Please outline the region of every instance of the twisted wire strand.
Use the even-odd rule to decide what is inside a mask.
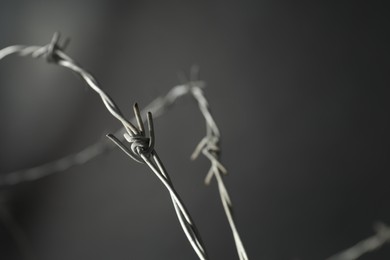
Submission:
[[[354,260],[359,258],[363,255],[370,252],[377,250],[386,243],[390,242],[390,227],[382,223],[380,223],[375,226],[376,234],[363,240],[359,242],[353,246],[341,252],[326,259],[327,260]]]
[[[0,174],[0,188],[16,185],[23,182],[32,181],[57,173],[65,171],[77,165],[82,165],[111,150],[117,147],[111,142],[103,139],[91,145],[90,145],[79,151],[50,162],[44,163],[38,166],[6,173],[4,174]],[[179,85],[174,87],[164,96],[159,97],[155,99],[141,111],[141,115],[145,115],[148,110],[156,117],[162,116],[179,98],[186,95],[190,92],[190,88],[186,85]],[[43,47],[35,46],[11,46],[4,49],[0,50],[0,60],[7,56],[15,53],[24,56],[29,55]],[[125,140],[123,135],[125,132],[125,128],[121,128],[115,132],[115,134],[121,142]],[[134,123],[136,121],[135,117],[130,121]]]
[[[188,240],[196,253],[201,260],[207,260],[207,255],[199,234],[193,221],[178,194],[175,190],[172,182],[163,164],[159,158],[157,153],[154,149],[154,129],[153,125],[152,114],[148,112],[147,117],[149,137],[146,137],[145,129],[137,103],[134,106],[134,111],[138,127],[139,135],[135,136],[131,136],[127,133],[124,133],[125,140],[130,143],[132,147],[128,148],[112,134],[107,135],[111,140],[125,152],[131,158],[140,163],[146,163],[164,185],[170,194],[173,205],[180,224]]]
[[[53,37],[51,43],[43,47],[37,46],[25,46],[19,45],[7,47],[0,52],[0,60],[5,57],[11,54],[17,53],[23,56],[31,56],[35,58],[46,57],[47,61],[63,67],[67,68],[76,73],[98,94],[109,112],[123,124],[125,130],[124,137],[132,144],[131,151],[121,145],[119,140],[109,136],[112,140],[124,150],[135,160],[139,162],[144,161],[160,179],[169,191],[180,223],[186,236],[200,260],[207,260],[207,255],[199,235],[194,224],[180,199],[160,161],[154,148],[154,135],[152,117],[150,112],[148,113],[149,133],[149,139],[145,135],[143,124],[138,106],[134,105],[134,110],[139,129],[125,118],[120,110],[108,94],[103,91],[94,77],[63,52],[61,48],[58,44],[60,34],[56,33]],[[151,161],[150,157],[154,160],[155,164]],[[69,167],[69,164],[61,167]]]
[[[76,73],[86,82],[88,86],[94,90],[99,95],[109,112],[123,124],[127,132],[131,135],[135,135],[139,134],[137,128],[129,121],[125,119],[122,113],[119,108],[115,104],[109,95],[100,88],[98,83],[94,77],[86,70],[79,66],[76,62],[63,52],[59,45],[58,46],[59,35],[57,32],[53,37],[51,43],[43,47],[39,46],[29,46],[17,45],[8,47],[2,50],[0,54],[0,60],[7,56],[12,54],[17,53],[22,56],[28,56],[30,55],[34,58],[39,58],[45,55],[47,61],[63,67],[67,68]]]
[[[198,255],[200,259],[206,259],[207,257],[205,250],[198,231],[192,220],[180,198],[177,194],[175,190],[173,189],[173,185],[169,177],[156,152],[153,152],[152,154],[154,162],[155,162],[158,168],[156,168],[151,160],[143,155],[142,157],[147,164],[153,171],[163,183],[169,191],[171,196],[174,207],[180,223],[186,235],[192,246]]]
[[[195,149],[191,157],[193,160],[197,158],[201,152],[211,163],[210,169],[205,179],[205,184],[209,185],[213,176],[216,179],[221,201],[233,235],[238,256],[240,260],[248,260],[248,257],[234,220],[233,213],[233,206],[228,192],[223,180],[222,175],[226,175],[227,171],[220,161],[220,132],[211,113],[208,102],[202,90],[202,86],[198,85],[197,77],[198,71],[197,67],[193,67],[191,73],[191,79],[189,83],[191,87],[191,92],[197,103],[206,123],[206,135],[200,142]]]

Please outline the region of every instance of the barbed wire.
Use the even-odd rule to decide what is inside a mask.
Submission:
[[[248,257],[234,220],[233,213],[233,206],[228,192],[223,180],[222,175],[226,175],[227,171],[220,161],[220,132],[211,113],[207,99],[206,99],[201,86],[197,85],[198,79],[198,68],[194,66],[191,71],[190,80],[188,84],[191,86],[191,92],[198,104],[198,106],[206,122],[206,135],[199,143],[190,158],[194,160],[200,155],[201,151],[205,157],[211,161],[211,167],[205,179],[205,184],[209,185],[213,176],[216,178],[221,201],[233,235],[237,252],[240,260],[247,260]]]
[[[146,163],[164,185],[170,194],[174,208],[181,226],[192,247],[200,259],[207,259],[207,255],[199,234],[185,206],[174,188],[171,180],[157,153],[154,149],[154,135],[152,113],[155,118],[162,115],[181,97],[189,95],[194,97],[206,123],[206,135],[196,147],[190,158],[194,160],[202,153],[211,163],[211,167],[205,178],[205,184],[209,185],[213,177],[216,179],[221,200],[225,213],[233,235],[238,255],[240,260],[247,260],[248,258],[233,217],[232,204],[229,194],[223,180],[223,175],[227,174],[227,170],[220,161],[220,132],[211,114],[208,102],[203,92],[204,82],[197,79],[197,67],[193,67],[189,80],[184,80],[181,85],[175,86],[164,96],[158,97],[141,111],[136,104],[134,108],[135,117],[128,121],[106,92],[102,90],[94,77],[63,52],[67,42],[59,46],[59,36],[57,32],[47,46],[28,46],[20,45],[10,46],[0,50],[0,60],[11,54],[17,54],[21,56],[31,56],[35,58],[45,57],[47,61],[69,69],[75,72],[101,97],[102,101],[110,113],[122,123],[123,127],[114,134],[107,135],[112,142],[102,140],[87,147],[78,152],[44,164],[31,168],[0,175],[0,187],[8,187],[24,182],[36,180],[60,172],[65,171],[72,167],[83,164],[118,146],[133,159],[140,163]],[[376,234],[359,242],[355,245],[326,259],[327,260],[355,260],[367,253],[377,250],[386,243],[390,242],[390,227],[384,224],[378,224],[375,228]],[[25,252],[25,242],[20,237],[23,232],[13,221],[3,207],[1,216],[3,220],[11,229],[12,234],[16,238]],[[146,113],[149,130],[149,137],[146,136],[142,118]],[[126,139],[130,144],[130,150],[123,143]],[[137,124],[138,128],[133,125]]]
[[[18,54],[22,56],[31,56],[35,58],[46,57],[47,61],[67,68],[79,74],[89,86],[99,94],[104,104],[112,115],[122,123],[124,127],[113,134],[107,136],[129,156],[136,161],[147,164],[169,191],[177,216],[187,238],[200,259],[206,259],[206,252],[191,218],[173,187],[172,183],[154,148],[154,136],[152,114],[156,117],[161,115],[179,98],[186,95],[193,95],[206,122],[206,135],[199,143],[191,157],[195,160],[201,153],[211,161],[211,167],[205,179],[206,186],[210,184],[212,177],[215,176],[222,204],[232,232],[238,255],[240,260],[247,260],[248,257],[238,232],[233,216],[232,205],[229,194],[223,181],[222,175],[228,173],[219,160],[220,148],[220,132],[211,114],[208,103],[202,89],[205,84],[197,78],[198,67],[193,67],[189,81],[174,87],[164,96],[157,98],[148,105],[144,110],[140,111],[137,105],[134,106],[135,117],[130,122],[125,119],[119,109],[112,100],[98,85],[94,77],[63,52],[63,47],[58,46],[59,35],[55,34],[50,44],[42,47],[38,46],[10,46],[0,51],[0,60],[11,54]],[[22,182],[36,180],[54,173],[64,171],[74,166],[83,164],[114,148],[113,143],[102,141],[91,145],[76,153],[42,165],[28,169],[12,172],[1,176],[0,187],[15,185]],[[146,137],[142,118],[143,114],[147,114],[149,129],[149,137]],[[123,144],[124,139],[132,144],[130,149]],[[134,125],[136,121],[138,130]]]
[[[130,135],[128,132],[124,134],[125,140],[131,144],[131,149],[127,148],[123,143],[112,134],[106,135],[130,157],[134,160],[140,163],[146,163],[152,170],[164,185],[169,192],[177,215],[184,232],[198,256],[202,260],[208,258],[196,227],[186,209],[179,196],[175,190],[166,170],[154,149],[154,129],[153,125],[152,114],[148,112],[147,117],[149,137],[146,137],[145,130],[138,105],[134,104],[134,111],[138,126],[139,135]]]
[[[118,139],[111,135],[108,136],[118,145],[133,159],[138,162],[142,162],[146,163],[166,187],[170,193],[178,219],[187,238],[200,260],[207,260],[207,255],[205,249],[195,225],[175,189],[165,169],[154,148],[154,132],[153,127],[152,114],[148,112],[149,137],[146,137],[139,109],[137,105],[133,106],[138,126],[138,128],[125,118],[121,111],[108,94],[103,91],[93,76],[62,51],[58,43],[59,39],[59,34],[55,33],[51,41],[48,45],[42,47],[38,46],[24,46],[18,45],[8,47],[0,51],[0,60],[5,57],[11,54],[17,53],[23,56],[31,56],[34,58],[46,57],[47,61],[66,68],[78,74],[86,83],[90,87],[99,95],[107,109],[112,115],[121,122],[125,130],[124,136],[131,145],[131,151],[122,145]]]
[[[0,188],[16,185],[24,182],[33,181],[53,174],[65,171],[75,166],[84,164],[113,149],[116,147],[112,142],[109,142],[106,138],[86,147],[80,151],[63,157],[56,160],[41,164],[35,167],[19,170],[3,174],[0,174]],[[179,85],[174,87],[164,96],[159,97],[155,99],[141,111],[141,115],[145,115],[149,110],[154,116],[154,118],[158,117],[164,114],[176,101],[179,98],[190,93],[190,88],[185,85]],[[125,139],[123,135],[125,132],[125,128],[120,128],[115,134],[119,140],[124,141]],[[3,50],[0,50],[0,61],[3,57]],[[135,123],[135,117],[130,121]],[[199,84],[203,84],[203,82],[199,82]]]
[[[326,259],[327,260],[355,260],[367,253],[377,250],[381,247],[386,243],[390,242],[390,227],[382,223],[377,223],[374,227],[376,234],[363,240],[359,242],[353,246],[337,254]]]

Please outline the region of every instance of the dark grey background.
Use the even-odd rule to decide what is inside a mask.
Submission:
[[[201,76],[208,84],[206,92],[222,134],[223,162],[231,174],[225,179],[232,196],[238,225],[250,259],[312,260],[325,258],[372,234],[372,225],[378,220],[390,223],[389,152],[389,9],[384,5],[372,2],[257,1],[119,1],[0,1],[0,48],[15,44],[47,44],[56,30],[73,40],[66,51],[96,76],[104,88],[129,116],[133,101],[145,105],[178,83],[177,71],[187,71],[194,62],[201,67]],[[197,259],[179,226],[167,192],[156,178],[147,168],[132,161],[116,150],[87,164],[38,181],[2,190],[2,207],[8,209],[23,231],[33,251],[31,259],[44,260],[95,259]],[[105,109],[98,96],[71,73],[44,62],[26,58],[12,57],[0,62],[0,173],[37,165],[76,151],[114,131],[120,126]],[[233,243],[214,182],[209,188],[202,185],[210,163],[203,158],[191,163],[188,156],[204,134],[204,123],[192,99],[184,98],[167,114],[155,121],[157,148],[178,190],[193,216],[207,246],[211,259],[237,259]],[[23,259],[5,224],[0,222],[0,259]],[[386,247],[361,259],[389,259],[390,246]]]

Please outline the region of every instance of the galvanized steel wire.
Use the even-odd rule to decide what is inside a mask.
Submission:
[[[206,122],[206,135],[196,148],[191,158],[195,159],[201,153],[210,160],[211,166],[204,183],[209,184],[213,176],[216,179],[220,196],[234,239],[238,255],[240,260],[248,259],[245,249],[239,235],[232,213],[232,204],[227,190],[221,175],[228,173],[219,160],[220,146],[220,132],[211,114],[207,100],[203,92],[204,83],[196,78],[195,67],[192,72],[191,80],[171,89],[165,96],[157,98],[141,112],[136,104],[134,108],[135,118],[131,121],[127,120],[108,94],[104,92],[94,77],[62,51],[66,45],[59,46],[59,34],[56,33],[49,44],[45,46],[33,46],[15,45],[0,50],[0,60],[9,55],[14,54],[36,58],[44,57],[47,61],[69,69],[77,74],[98,94],[109,112],[122,123],[123,128],[114,133],[107,136],[130,157],[140,163],[146,163],[168,190],[180,223],[186,236],[194,250],[200,259],[207,259],[206,251],[195,226],[183,203],[174,188],[170,178],[154,148],[154,132],[152,114],[156,117],[162,114],[180,97],[186,95],[193,95]],[[36,180],[49,175],[66,170],[74,166],[84,164],[116,146],[111,143],[102,141],[91,145],[79,152],[33,168],[0,175],[0,187],[16,185],[22,182]],[[147,114],[148,130],[149,135],[147,137],[142,117],[143,114]],[[123,143],[125,140],[131,144],[129,149]]]

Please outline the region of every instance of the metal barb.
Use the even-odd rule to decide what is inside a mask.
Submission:
[[[121,141],[113,135],[109,133],[108,137],[128,155],[137,162],[147,163],[168,189],[170,193],[175,209],[184,232],[197,255],[202,260],[207,259],[206,252],[192,220],[186,210],[177,193],[174,189],[166,171],[162,169],[162,164],[158,159],[157,154],[154,149],[154,133],[152,116],[151,112],[147,114],[149,133],[149,137],[145,136],[143,123],[141,117],[141,113],[135,103],[134,110],[139,129],[124,117],[118,106],[114,102],[109,95],[104,92],[94,77],[88,72],[62,51],[58,44],[59,38],[59,34],[55,33],[50,43],[45,46],[25,46],[17,45],[8,47],[0,50],[0,60],[5,57],[12,54],[18,54],[22,56],[28,56],[30,55],[34,58],[46,57],[46,60],[60,66],[67,68],[80,76],[90,88],[94,90],[99,95],[107,109],[111,114],[122,123],[126,131],[124,134],[125,139],[131,143],[130,149],[123,145]],[[25,180],[37,179],[43,175],[39,172],[40,168],[35,168],[26,175],[12,174],[5,177],[2,184],[13,185]],[[73,163],[74,159],[81,160],[77,155],[75,158],[71,157],[60,160],[54,164],[54,170],[58,169],[63,170],[68,168],[75,164],[80,164],[80,162]],[[50,163],[44,167],[53,167]],[[154,163],[149,158],[153,155]],[[160,104],[161,110],[165,104]],[[85,158],[83,158],[82,163],[85,163]],[[53,172],[53,169],[48,170]],[[33,175],[34,170],[37,170]]]
[[[84,164],[100,156],[106,152],[111,150],[116,147],[114,140],[109,141],[105,139],[103,139],[91,145],[86,147],[80,151],[55,160],[31,168],[19,170],[3,174],[0,174],[0,188],[3,187],[17,185],[24,182],[37,180],[41,178],[65,171],[73,167]],[[141,114],[147,114],[146,111],[151,111],[155,117],[157,116],[161,116],[179,99],[184,96],[189,95],[190,91],[187,85],[179,85],[174,87],[165,95],[155,99],[141,111]],[[11,46],[0,51],[0,60],[6,56],[15,53],[15,46]],[[115,140],[125,141],[126,128],[121,128],[114,133],[118,138],[115,137]],[[22,50],[20,46],[16,46],[18,50]],[[130,121],[135,122],[137,118],[134,118]],[[110,139],[114,135],[107,135]]]
[[[192,96],[194,97],[198,104],[198,106],[206,122],[206,135],[196,147],[191,157],[193,160],[197,158],[201,152],[211,163],[210,169],[205,179],[205,184],[209,185],[213,176],[215,177],[220,195],[221,201],[227,218],[233,235],[238,256],[240,260],[248,260],[248,257],[242,241],[239,234],[234,220],[232,203],[226,187],[223,181],[222,174],[226,176],[227,171],[220,161],[219,157],[220,153],[220,132],[210,111],[208,102],[202,90],[203,84],[198,83],[199,68],[196,66],[191,67],[190,82],[186,83],[190,88]]]
[[[140,111],[137,103],[136,102],[133,106],[133,109],[137,123],[141,134],[144,134],[145,133],[144,126],[140,113]]]
[[[131,158],[137,162],[143,164],[145,163],[143,161],[138,159],[137,157],[133,155],[133,152],[124,145],[123,144],[117,137],[112,134],[107,134],[106,136],[126,154]]]
[[[55,61],[57,57],[55,54],[56,54],[57,49],[61,49],[60,48],[58,44],[60,36],[61,35],[57,32],[55,32],[50,43],[50,44],[47,45],[46,60],[50,63],[55,62]]]
[[[128,148],[112,134],[106,135],[129,156],[136,161],[142,163],[146,163],[168,190],[170,194],[174,208],[185,235],[196,253],[201,260],[207,260],[207,255],[199,234],[196,229],[195,225],[180,198],[178,194],[175,190],[167,172],[154,149],[154,128],[153,124],[152,113],[148,112],[147,115],[149,138],[145,136],[144,125],[138,105],[134,104],[133,108],[139,130],[137,134],[130,132],[124,134],[125,139],[131,144],[131,149]]]
[[[144,125],[141,117],[141,113],[136,102],[133,107],[134,112],[137,123],[139,128],[137,133],[130,131],[124,133],[124,137],[131,145],[130,149],[125,146],[121,141],[112,134],[108,134],[107,137],[112,141],[120,148],[130,157],[134,160],[140,163],[145,163],[141,156],[141,154],[149,158],[151,153],[154,149],[154,134],[152,114],[148,111],[148,126],[149,138],[145,134]]]

